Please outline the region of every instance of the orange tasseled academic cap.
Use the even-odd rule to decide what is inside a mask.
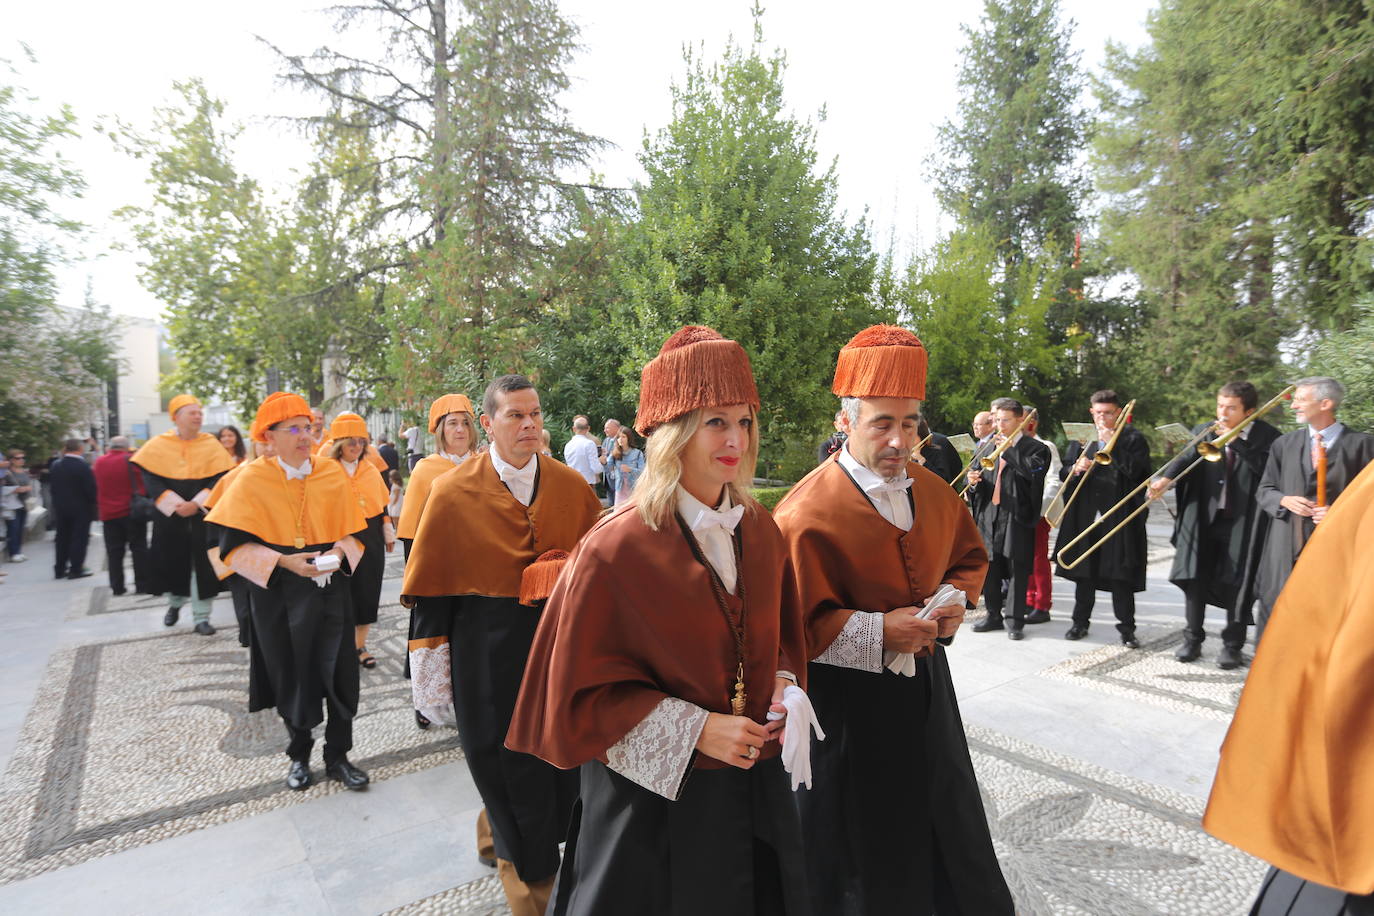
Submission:
[[[266,433],[269,427],[284,420],[299,416],[308,418],[312,416],[311,409],[307,401],[297,394],[278,391],[271,394],[264,400],[258,409],[251,430],[252,439],[259,442],[266,442]]]
[[[361,416],[353,413],[343,413],[336,416],[329,428],[330,439],[357,438],[368,438],[368,433],[365,421]]]
[[[472,403],[466,395],[454,393],[441,396],[432,403],[429,410],[429,421],[428,428],[431,433],[435,432],[443,417],[450,413],[459,412],[465,412],[475,417],[475,413]]]
[[[181,408],[192,405],[197,406],[202,406],[197,398],[190,394],[179,394],[171,399],[169,403],[168,412],[170,418],[174,420],[177,413]]]
[[[759,409],[760,400],[747,353],[739,343],[725,338],[709,327],[687,325],[669,337],[658,354],[642,369],[640,397],[635,429],[642,435],[648,435],[658,426],[699,408],[745,404]]]
[[[928,354],[919,338],[911,330],[891,325],[874,325],[858,333],[839,352],[832,388],[833,393],[841,397],[873,398],[878,397],[925,399]]]

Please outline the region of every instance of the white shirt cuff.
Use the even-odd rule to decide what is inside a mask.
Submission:
[[[636,784],[670,800],[677,800],[688,775],[696,744],[707,720],[709,711],[679,698],[665,696],[644,719],[607,750],[607,763],[610,768]]]
[[[834,641],[814,661],[818,663],[876,673],[881,673],[883,666],[883,614],[879,612],[854,611]]]

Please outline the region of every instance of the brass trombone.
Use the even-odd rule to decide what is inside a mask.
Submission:
[[[1028,423],[1036,416],[1037,412],[1035,408],[1027,410],[1022,420],[1011,434],[992,452],[978,459],[982,470],[990,470],[996,467],[998,461],[1003,453],[1023,430]],[[957,493],[962,499],[972,484],[966,482],[965,487]],[[973,463],[973,458],[963,472],[966,476]]]
[[[1290,385],[1269,401],[1254,411],[1236,426],[1212,441],[1201,441],[1217,428],[1217,420],[1209,424],[1182,448],[1179,453],[1154,472],[1091,525],[1058,550],[1059,564],[1063,569],[1072,569],[1094,552],[1165,492],[1193,470],[1203,461],[1216,462],[1222,459],[1226,447],[1248,426],[1278,405],[1280,401],[1290,398],[1296,387]],[[1064,562],[1063,557],[1067,551],[1144,489],[1179,457],[1195,446],[1199,455],[1170,481],[1169,487],[1149,497],[1071,562]]]
[[[1136,399],[1132,399],[1121,412],[1112,435],[1103,448],[1097,451],[1093,457],[1094,464],[1085,471],[1068,500],[1064,501],[1057,515],[1053,517],[1045,516],[1052,528],[1059,527],[1074,502],[1085,487],[1088,479],[1097,466],[1109,466],[1112,462],[1112,452],[1119,436],[1131,418]]]

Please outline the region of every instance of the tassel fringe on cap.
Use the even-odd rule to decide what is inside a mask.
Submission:
[[[917,336],[907,329],[889,325],[875,325],[857,333],[839,353],[832,388],[836,396],[864,398],[884,397],[925,399],[928,353]]]
[[[284,420],[299,416],[309,419],[312,415],[310,405],[299,395],[279,391],[271,394],[264,400],[257,411],[251,431],[252,439],[259,442],[267,442],[266,433],[268,428]]]
[[[548,598],[552,592],[559,576],[569,557],[569,552],[555,549],[543,553],[523,571],[518,602],[523,605],[532,606]]]
[[[656,357],[642,369],[640,397],[635,429],[645,437],[660,425],[701,408],[745,404],[758,410],[760,401],[748,356],[738,342],[724,338],[710,327],[686,326],[669,337]]]

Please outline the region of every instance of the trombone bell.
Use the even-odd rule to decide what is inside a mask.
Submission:
[[[1108,466],[1112,463],[1112,459],[1110,451],[1104,450],[1100,450],[1094,454],[1093,459],[1096,464],[1104,466]]]
[[[1219,448],[1211,441],[1198,443],[1196,448],[1201,457],[1210,462],[1216,462],[1221,460],[1223,449]]]

